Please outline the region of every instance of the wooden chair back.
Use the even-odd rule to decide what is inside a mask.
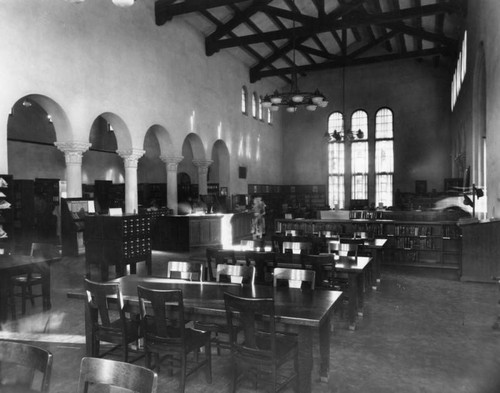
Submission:
[[[0,379],[0,392],[5,388],[8,392],[11,385],[15,391],[23,392],[26,391],[37,391],[43,393],[49,393],[49,390],[53,359],[53,355],[48,351],[39,347],[29,344],[10,341],[0,341]]]
[[[305,267],[314,271],[315,273],[315,287],[323,287],[328,286],[332,279],[335,275],[335,260],[333,254],[319,254],[317,255],[309,255],[305,257]]]
[[[87,393],[90,384],[101,385],[109,385],[112,392],[116,392],[123,391],[141,393],[156,393],[157,389],[157,376],[156,372],[144,367],[134,364],[107,359],[84,357],[81,362],[78,388],[77,393]]]
[[[302,288],[303,286],[308,287],[313,290],[315,289],[316,277],[315,271],[311,270],[304,269],[286,268],[282,268],[278,267],[274,269],[273,284],[274,287],[282,286],[284,282],[288,287],[293,288]]]
[[[138,293],[141,324],[145,340],[146,352],[151,343],[159,343],[171,345],[173,347],[184,348],[186,339],[184,311],[182,290],[156,290],[143,287],[139,285],[137,288]]]
[[[203,264],[199,262],[181,261],[168,261],[167,268],[167,278],[180,279],[191,281],[203,281],[203,277],[204,269]]]
[[[293,254],[299,254],[305,255],[309,254],[312,248],[312,243],[310,242],[298,241],[283,241],[282,248],[282,252],[284,253],[291,252],[287,250],[291,250],[292,255]]]
[[[226,282],[244,284],[248,284],[253,285],[255,281],[255,266],[240,265],[236,265],[220,264],[218,266],[217,264],[216,279],[217,282]]]
[[[358,251],[360,243],[359,239],[342,239],[338,241],[330,241],[326,244],[328,244],[328,253],[336,255],[340,257],[351,257],[356,259],[358,255]]]
[[[240,356],[252,358],[256,361],[276,359],[277,352],[274,301],[272,298],[246,298],[237,296],[226,292],[224,296],[227,323],[229,334],[229,341],[233,352]],[[262,331],[262,316],[266,316],[266,322],[268,320],[266,331],[269,339],[267,348],[263,348],[257,344],[260,342],[259,335]]]

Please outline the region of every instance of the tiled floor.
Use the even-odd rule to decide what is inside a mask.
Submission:
[[[491,328],[495,320],[500,293],[496,285],[465,283],[384,271],[380,290],[367,295],[365,313],[354,332],[347,330],[345,322],[336,317],[331,343],[331,370],[328,384],[318,381],[316,366],[313,372],[313,392],[423,393],[487,393],[500,392],[500,332]],[[80,360],[84,353],[84,341],[83,304],[81,300],[67,298],[66,293],[81,289],[84,269],[83,258],[65,258],[53,267],[53,308],[49,314],[38,314],[40,301],[34,309],[28,306],[28,315],[14,324],[6,324],[0,334],[6,338],[12,330],[29,340],[39,340],[39,345],[50,349],[54,354],[54,367],[51,386],[51,393],[76,392]],[[214,355],[213,384],[206,385],[203,373],[189,377],[185,392],[225,392],[230,390],[229,368],[230,360],[226,353],[221,356]],[[159,392],[177,391],[177,379],[161,374]],[[172,255],[154,252],[154,273],[161,274],[164,262]],[[253,392],[250,386],[240,390],[244,392]]]

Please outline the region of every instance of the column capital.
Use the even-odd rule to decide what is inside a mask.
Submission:
[[[162,155],[159,157],[167,166],[167,170],[170,171],[176,171],[179,163],[183,160],[184,156],[168,156]]]
[[[145,151],[141,149],[128,149],[124,150],[117,150],[116,152],[124,161],[124,166],[127,168],[137,168],[138,164],[138,160],[145,154]]]
[[[196,167],[201,168],[208,168],[213,162],[213,160],[203,159],[195,159],[191,161]]]
[[[65,154],[65,160],[66,164],[81,164],[82,158],[83,153],[87,151],[91,146],[91,144],[87,142],[79,141],[64,141],[62,142],[55,142],[54,145],[61,151]]]

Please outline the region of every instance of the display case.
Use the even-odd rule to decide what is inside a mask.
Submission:
[[[85,217],[84,243],[87,272],[87,277],[91,279],[91,265],[97,265],[100,272],[99,280],[108,281],[110,266],[115,266],[116,278],[126,274],[127,266],[130,266],[130,273],[136,273],[136,263],[144,261],[150,276],[152,272],[151,259],[151,231],[150,218],[143,215],[132,215],[114,216],[97,215]]]
[[[89,215],[95,215],[95,204],[93,199],[77,198],[63,198],[61,201],[61,232],[62,252],[64,256],[75,256],[83,254],[85,251],[84,240],[85,218]]]

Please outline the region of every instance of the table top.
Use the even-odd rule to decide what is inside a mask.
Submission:
[[[336,270],[346,272],[360,272],[364,270],[369,264],[372,260],[372,257],[364,256],[350,257],[340,256],[338,260],[336,260],[335,267]]]
[[[363,246],[369,248],[384,248],[388,241],[388,239],[384,238],[375,238],[373,239],[369,239],[364,242]]]
[[[59,256],[50,257],[50,258],[42,256],[35,256],[16,254],[9,255],[0,255],[0,270],[4,270],[23,266],[36,264],[47,263],[49,264],[56,261],[62,258]]]
[[[111,281],[120,283],[123,296],[125,301],[137,302],[137,285],[155,289],[182,289],[185,310],[202,314],[217,315],[225,315],[225,309],[223,296],[225,291],[239,296],[252,297],[274,297],[275,305],[276,321],[287,324],[319,327],[323,321],[333,309],[334,304],[338,301],[342,293],[341,291],[323,291],[305,290],[293,288],[277,288],[261,285],[246,285],[210,282],[193,282],[181,280],[147,276],[139,276],[131,274]]]

